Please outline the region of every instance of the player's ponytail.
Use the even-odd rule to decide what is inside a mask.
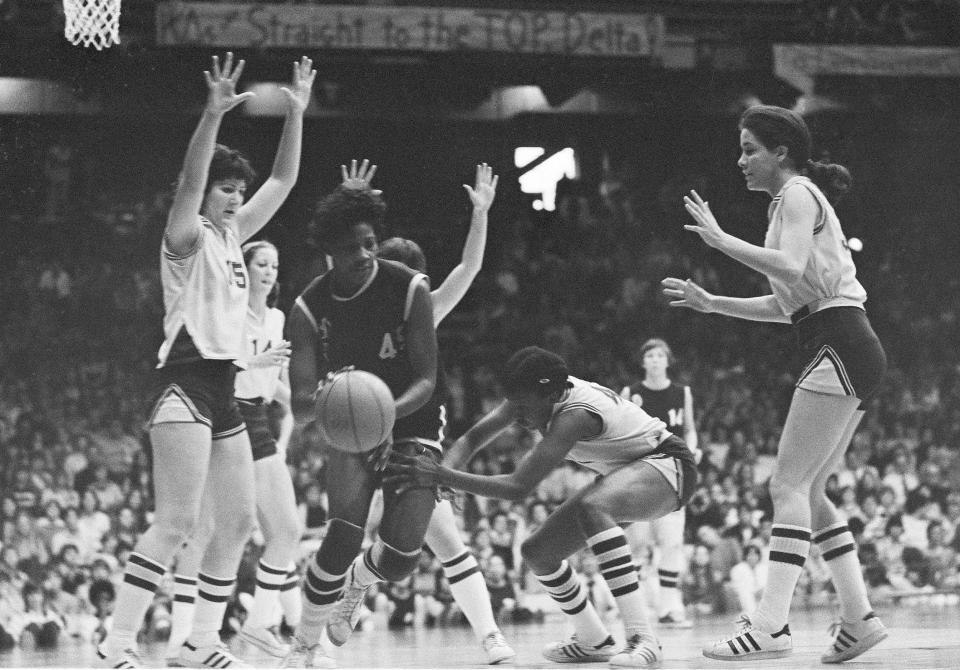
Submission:
[[[848,169],[843,165],[818,161],[808,160],[805,169],[807,176],[817,185],[827,198],[830,203],[835,205],[849,192],[852,186],[852,177]]]

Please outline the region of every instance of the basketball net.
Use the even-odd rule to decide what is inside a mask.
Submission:
[[[72,44],[95,48],[99,51],[114,44],[119,44],[119,25],[121,0],[63,0],[65,17],[65,36]]]

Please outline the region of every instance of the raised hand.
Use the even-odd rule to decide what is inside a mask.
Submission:
[[[286,95],[290,104],[291,111],[300,113],[304,112],[310,102],[312,86],[317,73],[313,66],[313,60],[303,55],[299,62],[294,62],[293,69],[292,83],[290,87],[281,87],[281,91]]]
[[[472,188],[466,184],[463,185],[466,190],[475,209],[486,211],[491,207],[496,193],[496,189],[499,177],[492,174],[492,168],[485,163],[477,165],[476,171],[475,184]]]
[[[226,112],[245,101],[255,96],[253,92],[236,93],[236,86],[245,65],[245,60],[241,59],[234,68],[233,63],[233,53],[228,51],[222,68],[221,68],[218,56],[213,56],[211,70],[203,71],[208,88],[207,110],[221,114]]]
[[[691,280],[682,280],[677,278],[669,277],[661,281],[664,294],[673,299],[669,304],[673,307],[686,307],[700,312],[709,313],[714,311],[712,303],[713,296]]]
[[[341,165],[342,187],[352,190],[370,190],[373,195],[381,195],[383,190],[372,189],[371,183],[377,169],[377,165],[370,165],[369,159],[364,159],[358,168],[356,159],[352,159],[349,170],[345,165]]]
[[[684,225],[685,230],[696,232],[709,247],[719,248],[722,243],[724,234],[710,209],[709,204],[698,195],[696,191],[692,190],[690,196],[684,196],[684,202],[685,208],[696,221],[696,225]]]

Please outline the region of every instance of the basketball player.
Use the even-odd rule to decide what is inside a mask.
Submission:
[[[528,347],[515,353],[507,362],[504,373],[505,400],[458,439],[450,449],[449,462],[463,463],[516,421],[543,434],[543,439],[525,456],[513,473],[493,476],[477,475],[443,466],[434,459],[392,453],[385,484],[400,487],[448,486],[488,497],[522,500],[566,458],[594,471],[600,476],[561,504],[538,529],[524,541],[521,550],[524,559],[547,592],[572,620],[576,632],[570,639],[548,645],[543,653],[548,660],[563,663],[608,662],[615,667],[651,667],[663,660],[661,648],[648,617],[627,538],[619,524],[656,518],[680,508],[692,493],[698,479],[693,456],[683,441],[668,431],[665,424],[605,387],[570,376],[563,358],[537,347]],[[589,600],[579,579],[565,559],[586,546],[595,554],[602,574],[616,600],[625,627],[626,645],[620,651]]]
[[[668,375],[668,368],[674,361],[670,347],[663,339],[655,338],[646,341],[641,348],[644,376],[643,380],[622,390],[621,395],[641,406],[649,414],[664,421],[671,432],[683,439],[699,464],[702,453],[698,447],[698,438],[694,422],[692,393],[689,387],[674,385]],[[684,560],[683,545],[686,510],[680,509],[647,523],[632,524],[625,529],[634,547],[646,545],[651,538],[658,548],[657,568],[659,580],[658,613],[660,625],[672,628],[691,628],[692,624],[686,616],[679,585]]]
[[[290,368],[294,412],[301,422],[312,417],[314,392],[327,374],[350,366],[373,373],[385,381],[395,396],[397,418],[392,435],[393,450],[439,460],[444,413],[435,395],[437,360],[436,337],[428,279],[401,264],[377,258],[378,236],[385,210],[383,200],[369,189],[359,190],[340,187],[323,199],[316,210],[316,239],[333,261],[332,270],[312,281],[298,298],[287,322],[292,349]],[[336,667],[319,640],[342,592],[342,605],[352,614],[358,611],[367,587],[379,581],[400,581],[416,568],[426,529],[435,504],[436,490],[424,487],[407,490],[401,495],[385,490],[385,513],[376,539],[357,564],[371,499],[380,481],[391,439],[381,448],[369,453],[350,453],[332,448],[327,453],[326,482],[330,508],[327,534],[309,566],[304,585],[304,612],[284,667]],[[330,628],[331,642],[343,644],[350,632]]]
[[[798,379],[779,444],[776,469],[770,483],[774,514],[767,585],[756,611],[743,616],[736,632],[703,650],[709,658],[734,661],[782,657],[792,652],[792,639],[787,621],[792,595],[812,541],[817,543],[828,566],[841,604],[841,617],[834,640],[820,660],[832,664],[855,658],[888,636],[886,630],[870,606],[852,533],[825,493],[825,480],[836,469],[864,413],[863,404],[877,390],[886,368],[886,357],[863,309],[866,296],[829,197],[839,196],[849,188],[850,174],[841,166],[810,161],[811,134],[800,115],[776,106],[749,107],[740,118],[740,167],[750,190],[767,192],[773,199],[768,211],[769,222],[764,247],[753,246],[721,230],[707,203],[694,191],[684,202],[695,223],[684,227],[700,235],[707,244],[766,276],[773,293],[751,298],[714,297],[692,282],[670,277],[662,281],[672,305],[758,321],[792,322],[804,365]]]
[[[442,564],[452,595],[469,621],[485,652],[489,665],[509,662],[515,655],[496,623],[486,583],[476,559],[463,542],[451,502],[444,498],[437,502],[425,536],[426,544]],[[498,178],[487,164],[477,165],[474,188],[464,184],[473,206],[470,226],[460,262],[448,275],[442,284],[432,292],[434,322],[438,326],[464,296],[481,268],[487,235],[488,212],[494,200]],[[400,262],[419,272],[426,273],[426,258],[421,248],[412,239],[390,238],[380,245],[379,257]],[[344,168],[344,184],[368,189],[376,167],[364,161],[358,169],[354,160],[348,173]],[[436,392],[442,399],[446,392],[440,367]]]
[[[211,71],[205,73],[209,98],[189,144],[164,233],[161,254],[161,275],[164,291],[164,340],[152,379],[154,403],[149,422],[155,493],[155,520],[130,555],[115,607],[113,629],[97,651],[107,666],[117,668],[140,667],[136,636],[171,559],[192,532],[202,507],[211,511],[215,531],[202,560],[192,634],[180,649],[180,662],[191,667],[245,667],[223,646],[218,634],[243,549],[253,527],[254,495],[251,447],[234,398],[235,361],[243,358],[243,328],[247,307],[249,277],[239,245],[268,222],[294,186],[298,174],[304,113],[315,75],[308,57],[293,65],[293,86],[283,89],[289,105],[271,176],[246,203],[245,192],[255,176],[246,158],[215,142],[224,114],[254,95],[235,91],[245,61],[235,64],[230,53],[222,66],[214,56]]]
[[[258,566],[252,606],[238,637],[272,656],[283,658],[290,647],[281,642],[271,628],[274,613],[281,605],[289,625],[299,624],[300,604],[299,582],[294,564],[300,533],[294,489],[285,461],[286,447],[293,429],[287,364],[290,353],[289,343],[283,339],[284,313],[274,307],[279,291],[277,276],[279,266],[278,251],[272,243],[262,240],[245,244],[242,249],[250,283],[244,347],[244,369],[236,375],[235,396],[251,442],[258,518],[265,542]],[[201,521],[184,548],[178,554],[174,588],[173,621],[167,652],[168,666],[178,666],[179,648],[189,633],[197,587],[196,580],[199,564],[213,529],[212,524]],[[284,410],[279,435],[275,439],[269,425],[268,406],[276,400]]]

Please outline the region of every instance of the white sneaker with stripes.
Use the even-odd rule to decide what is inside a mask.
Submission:
[[[327,623],[326,632],[332,644],[339,647],[345,644],[356,628],[363,613],[365,596],[369,586],[362,586],[357,583],[355,577],[355,569],[352,565],[345,585],[336,606]]]
[[[222,641],[211,645],[195,646],[188,641],[181,646],[178,661],[185,667],[189,668],[236,669],[244,669],[254,667],[235,657]]]
[[[885,639],[888,635],[887,629],[874,612],[870,611],[862,620],[855,622],[841,620],[833,624],[830,631],[834,639],[827,651],[821,658],[821,662],[827,664],[839,663],[855,658]]]
[[[119,654],[111,655],[107,653],[105,644],[101,643],[96,648],[96,654],[100,662],[100,667],[109,668],[122,669],[126,670],[131,669],[142,668],[142,662],[136,650],[129,648]]]
[[[747,615],[742,615],[737,622],[738,628],[737,632],[703,648],[703,655],[714,660],[736,661],[780,658],[792,654],[792,639],[789,626],[785,625],[780,631],[773,633],[768,633],[754,627]]]
[[[663,659],[662,648],[659,642],[655,637],[635,634],[628,638],[625,647],[619,652],[610,658],[609,663],[610,667],[650,668],[659,666]]]
[[[516,652],[509,646],[503,634],[500,630],[496,630],[487,635],[482,642],[482,646],[487,657],[488,664],[493,665],[504,663],[508,663],[514,660],[516,656]]]
[[[543,650],[543,656],[548,660],[559,663],[575,663],[608,662],[617,652],[617,646],[611,635],[600,644],[595,646],[586,644],[578,640],[576,634],[567,639],[546,645]]]

